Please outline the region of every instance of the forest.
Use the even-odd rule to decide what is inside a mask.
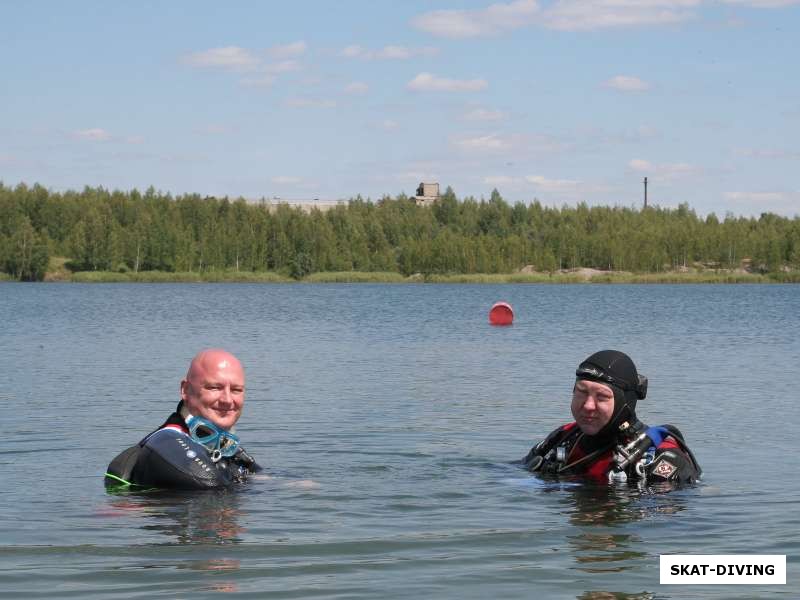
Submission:
[[[315,273],[353,271],[410,274],[510,274],[524,268],[547,273],[580,267],[637,273],[656,273],[685,269],[699,264],[710,269],[737,269],[745,266],[760,274],[800,269],[800,220],[763,212],[758,218],[730,214],[699,216],[685,202],[676,208],[575,205],[558,207],[543,206],[539,201],[509,203],[495,190],[489,199],[458,198],[450,187],[433,206],[417,206],[413,199],[402,194],[373,201],[358,196],[330,210],[305,212],[287,205],[269,206],[262,201],[207,197],[194,194],[173,196],[153,189],[124,191],[87,187],[80,191],[53,192],[38,184],[9,187],[0,183],[0,271],[9,279],[32,281],[44,279],[51,257],[65,257],[68,270],[131,273],[150,271],[170,273],[201,272],[278,273],[298,280]]]

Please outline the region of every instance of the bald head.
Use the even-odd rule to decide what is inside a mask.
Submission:
[[[192,360],[186,375],[186,379],[202,375],[207,372],[214,369],[225,369],[234,367],[239,369],[243,374],[243,369],[239,360],[233,354],[221,349],[206,349],[198,353]]]
[[[244,403],[245,381],[244,370],[239,360],[229,352],[219,349],[206,349],[197,354],[191,362],[185,378],[181,382],[181,397],[186,407],[192,415],[202,417],[227,430],[233,427],[241,415]]]

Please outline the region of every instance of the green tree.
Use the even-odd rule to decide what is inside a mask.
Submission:
[[[12,275],[22,281],[41,281],[45,274],[49,260],[49,252],[45,235],[37,233],[27,216],[20,216],[16,224],[14,233],[9,237],[3,236],[4,240],[0,242],[3,247],[0,251],[0,258],[3,262],[0,269]]]

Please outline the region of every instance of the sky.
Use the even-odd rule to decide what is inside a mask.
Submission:
[[[684,202],[701,214],[800,215],[800,0],[513,0],[495,3],[475,0],[189,2],[0,1],[0,182],[7,186],[38,183],[55,191],[95,186],[124,190],[154,188],[163,192],[298,201],[412,195],[421,181],[452,187],[458,197],[488,198],[496,188],[508,202],[641,206],[645,176],[650,204],[673,208]]]

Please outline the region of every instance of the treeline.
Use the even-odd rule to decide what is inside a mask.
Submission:
[[[538,202],[509,204],[495,191],[488,200],[458,199],[450,188],[432,207],[420,207],[404,195],[372,202],[358,198],[330,210],[306,212],[284,205],[269,210],[260,203],[186,195],[176,197],[155,191],[109,191],[99,187],[56,194],[39,185],[8,187],[0,183],[0,270],[22,280],[41,280],[52,256],[70,257],[67,266],[73,270],[132,272],[276,271],[298,278],[320,271],[386,271],[404,273],[509,273],[531,264],[538,272],[580,267],[641,272],[666,271],[700,262],[722,268],[738,268],[746,258],[760,272],[777,271],[785,267],[800,268],[800,217],[791,219],[767,213],[755,218],[710,215],[702,219],[684,203],[676,209],[578,206],[557,208],[544,207]]]

